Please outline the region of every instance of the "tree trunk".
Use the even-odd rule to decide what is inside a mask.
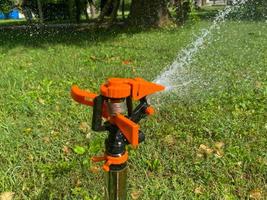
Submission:
[[[38,11],[40,22],[43,23],[44,21],[43,12],[42,8],[42,4],[40,0],[37,0]]]
[[[122,0],[121,11],[122,9],[122,17],[124,21],[125,19],[125,0]]]
[[[116,20],[119,8],[120,4],[120,0],[117,0],[113,1],[113,9],[111,15],[111,22],[114,22]]]
[[[132,2],[130,10],[130,14],[128,20],[130,21],[128,21],[131,25],[144,26],[164,26],[164,25],[169,23],[170,21],[170,16],[169,12],[167,8],[167,1],[165,0],[132,0]]]
[[[68,13],[70,21],[75,22],[76,20],[76,10],[75,6],[76,8],[75,4],[75,0],[68,0],[66,1],[68,8]]]
[[[94,18],[96,14],[96,8],[95,4],[93,0],[88,0],[90,9],[90,12],[91,18]]]
[[[102,3],[101,8],[101,12],[98,18],[98,20],[101,24],[103,21],[105,16],[112,14],[110,13],[110,9],[113,3],[113,0],[102,0],[101,3]]]

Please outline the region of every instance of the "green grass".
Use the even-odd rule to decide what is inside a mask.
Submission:
[[[222,5],[218,5],[214,6],[204,6],[200,8],[200,9],[195,12],[195,15],[199,17],[201,19],[213,19],[218,12],[219,11],[221,10],[226,6]]]
[[[191,42],[202,29],[209,26],[210,22],[201,21],[196,24],[189,24],[181,28],[169,28],[157,30],[125,30],[115,29],[108,31],[104,30],[70,29],[42,29],[10,30],[0,31],[0,141],[0,192],[9,191],[15,192],[15,199],[102,199],[103,189],[102,172],[94,173],[95,165],[88,160],[91,156],[102,153],[105,133],[94,133],[90,129],[80,130],[80,122],[86,122],[90,125],[92,109],[77,104],[71,100],[69,93],[70,86],[74,83],[98,93],[99,85],[109,77],[133,77],[140,76],[151,81],[162,71],[165,66],[169,65],[179,52]],[[246,199],[258,195],[266,199],[267,143],[267,67],[267,27],[265,22],[246,22],[227,22],[214,36],[212,42],[205,44],[205,48],[198,53],[193,63],[188,69],[189,76],[193,81],[189,88],[182,88],[181,92],[172,97],[159,99],[162,103],[156,116],[141,122],[142,129],[146,134],[146,142],[136,150],[130,150],[129,171],[129,196],[134,195],[142,199]],[[81,156],[72,151],[76,146],[84,147],[86,151]],[[132,66],[122,65],[123,60],[132,60]]]
[[[4,27],[2,26],[20,25],[25,25],[26,24],[26,20],[22,19],[18,20],[8,19],[4,19],[6,20],[0,20],[0,26]]]

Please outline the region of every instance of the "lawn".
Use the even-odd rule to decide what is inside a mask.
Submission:
[[[208,28],[211,21],[198,21],[178,28],[172,27],[156,30],[139,30],[115,28],[111,30],[78,28],[31,28],[24,30],[0,30],[0,152],[0,192],[15,192],[14,199],[103,199],[103,183],[101,165],[89,162],[89,158],[102,153],[106,133],[95,133],[90,130],[92,110],[77,104],[71,100],[69,93],[71,85],[75,83],[94,92],[98,92],[99,85],[109,77],[134,77],[139,76],[151,81],[167,66],[171,63],[178,53],[197,37],[202,28]],[[267,26],[266,22],[228,21],[217,30],[195,57],[191,65],[185,68],[185,78],[191,82],[174,93],[158,95],[157,115],[140,123],[143,130],[146,134],[146,141],[136,150],[129,149],[130,154],[129,167],[129,199],[136,199],[249,199],[267,199],[267,193],[267,63]],[[76,154],[74,150],[78,145],[86,150],[82,155]]]
[[[1,19],[0,21],[0,25],[1,27],[5,26],[16,25],[22,25],[26,24],[26,20],[22,19],[18,20],[8,19],[4,19],[6,20]]]

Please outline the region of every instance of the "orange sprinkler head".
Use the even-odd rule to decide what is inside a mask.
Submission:
[[[95,161],[106,161],[104,168],[107,172],[109,169],[109,165],[121,165],[127,161],[128,155],[125,146],[130,144],[135,148],[145,139],[144,135],[139,126],[138,123],[142,118],[154,114],[154,110],[153,107],[149,105],[146,99],[146,96],[165,89],[164,86],[149,82],[141,78],[128,79],[126,78],[109,78],[107,82],[101,85],[100,90],[100,95],[99,95],[82,90],[75,86],[71,87],[71,95],[74,100],[80,103],[94,107],[93,108],[92,129],[95,131],[108,131],[110,134],[106,141],[106,155],[98,159],[95,158]],[[140,101],[139,105],[133,109],[132,99]],[[125,114],[124,104],[126,104],[128,114]],[[106,118],[105,122],[103,122],[103,118]]]
[[[72,86],[71,91],[71,95],[74,100],[82,104],[88,105],[94,107],[93,123],[92,124],[93,130],[98,131],[106,129],[101,125],[102,117],[106,118],[111,124],[115,124],[121,131],[132,146],[135,147],[139,144],[138,138],[139,130],[139,126],[135,123],[140,120],[141,116],[146,116],[154,114],[154,109],[146,101],[146,99],[142,100],[145,97],[159,91],[164,90],[164,86],[147,81],[141,78],[128,79],[126,78],[109,78],[107,82],[101,85],[100,90],[101,95],[99,96],[93,93],[79,89],[76,85]],[[125,116],[120,113],[113,112],[109,114],[108,110],[119,111],[124,109],[118,109],[119,104],[116,100],[125,100],[123,99],[140,100],[144,108],[142,109],[136,110],[140,113],[132,113],[128,107],[128,116]],[[108,105],[112,108],[108,109]]]

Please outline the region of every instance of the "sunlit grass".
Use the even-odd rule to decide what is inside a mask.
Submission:
[[[5,20],[1,19],[0,21],[0,25],[3,26],[18,25],[26,24],[26,20],[24,19],[15,20],[11,19],[3,19]]]

